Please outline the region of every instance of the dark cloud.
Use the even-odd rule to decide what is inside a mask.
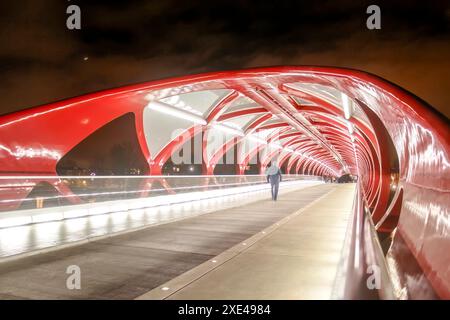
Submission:
[[[370,31],[365,28],[365,8],[372,2],[339,1],[274,2],[252,1],[76,1],[17,1],[0,4],[0,68],[2,83],[0,90],[1,101],[0,114],[23,108],[89,92],[127,84],[198,72],[271,65],[298,64],[329,65],[356,68],[377,74],[411,91],[428,102],[449,117],[450,98],[447,92],[450,81],[449,42],[449,7],[446,0],[426,3],[419,1],[377,1],[382,10],[382,30]],[[79,4],[82,11],[82,31],[70,31],[65,28],[66,8],[69,3]]]

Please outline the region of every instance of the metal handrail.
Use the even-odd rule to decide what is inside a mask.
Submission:
[[[333,297],[336,299],[363,299],[367,300],[380,299],[391,300],[396,298],[384,255],[380,245],[376,231],[369,211],[363,195],[360,183],[358,183],[352,210],[353,214],[349,222],[346,239],[344,245],[341,257],[340,269],[337,274]]]

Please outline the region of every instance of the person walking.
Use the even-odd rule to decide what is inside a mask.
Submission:
[[[271,189],[272,199],[273,201],[277,201],[278,192],[279,188],[279,184],[282,180],[282,177],[280,169],[276,164],[275,162],[271,162],[266,172],[267,178],[267,182],[271,184]]]

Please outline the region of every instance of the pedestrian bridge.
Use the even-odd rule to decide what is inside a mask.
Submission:
[[[449,209],[450,205],[449,125],[447,119],[414,95],[376,76],[355,70],[317,67],[275,67],[195,75],[140,84],[95,93],[28,109],[0,117],[0,299],[81,298],[108,299],[450,299]],[[283,174],[278,202],[272,201],[264,173],[271,160],[277,162]],[[81,272],[81,290],[69,290],[66,284],[68,266],[77,266]]]

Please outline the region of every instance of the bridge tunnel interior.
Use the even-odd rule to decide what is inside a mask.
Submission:
[[[449,165],[448,120],[412,94],[376,76],[354,70],[312,67],[275,67],[271,68],[228,72],[184,77],[172,82],[159,81],[112,90],[106,95],[95,95],[41,107],[40,111],[57,110],[58,115],[71,119],[66,125],[68,131],[79,132],[78,124],[85,119],[98,119],[95,130],[69,140],[64,137],[48,137],[56,125],[54,120],[42,116],[20,120],[21,126],[36,125],[31,121],[41,121],[42,131],[37,133],[35,139],[39,141],[39,135],[45,136],[46,148],[52,148],[61,155],[53,158],[42,152],[28,158],[44,158],[47,168],[34,166],[34,170],[51,171],[60,176],[99,173],[98,168],[103,167],[102,175],[238,175],[263,174],[270,161],[276,161],[284,174],[319,176],[325,178],[357,177],[365,205],[369,209],[385,253],[389,254],[397,237],[401,237],[410,254],[425,273],[442,275],[430,278],[431,288],[442,297],[450,286],[450,279],[444,277],[446,265],[433,248],[449,243],[448,235],[441,232],[440,218],[448,216]],[[19,133],[15,121],[25,115],[13,115],[2,119],[1,131],[7,136],[15,136],[14,142],[26,148],[40,149],[35,145],[30,145],[28,137]],[[5,170],[13,172],[36,163],[33,159],[20,159],[9,154],[11,160]],[[109,151],[117,143],[123,147],[116,150],[116,158]],[[183,162],[175,162],[174,155]]]

